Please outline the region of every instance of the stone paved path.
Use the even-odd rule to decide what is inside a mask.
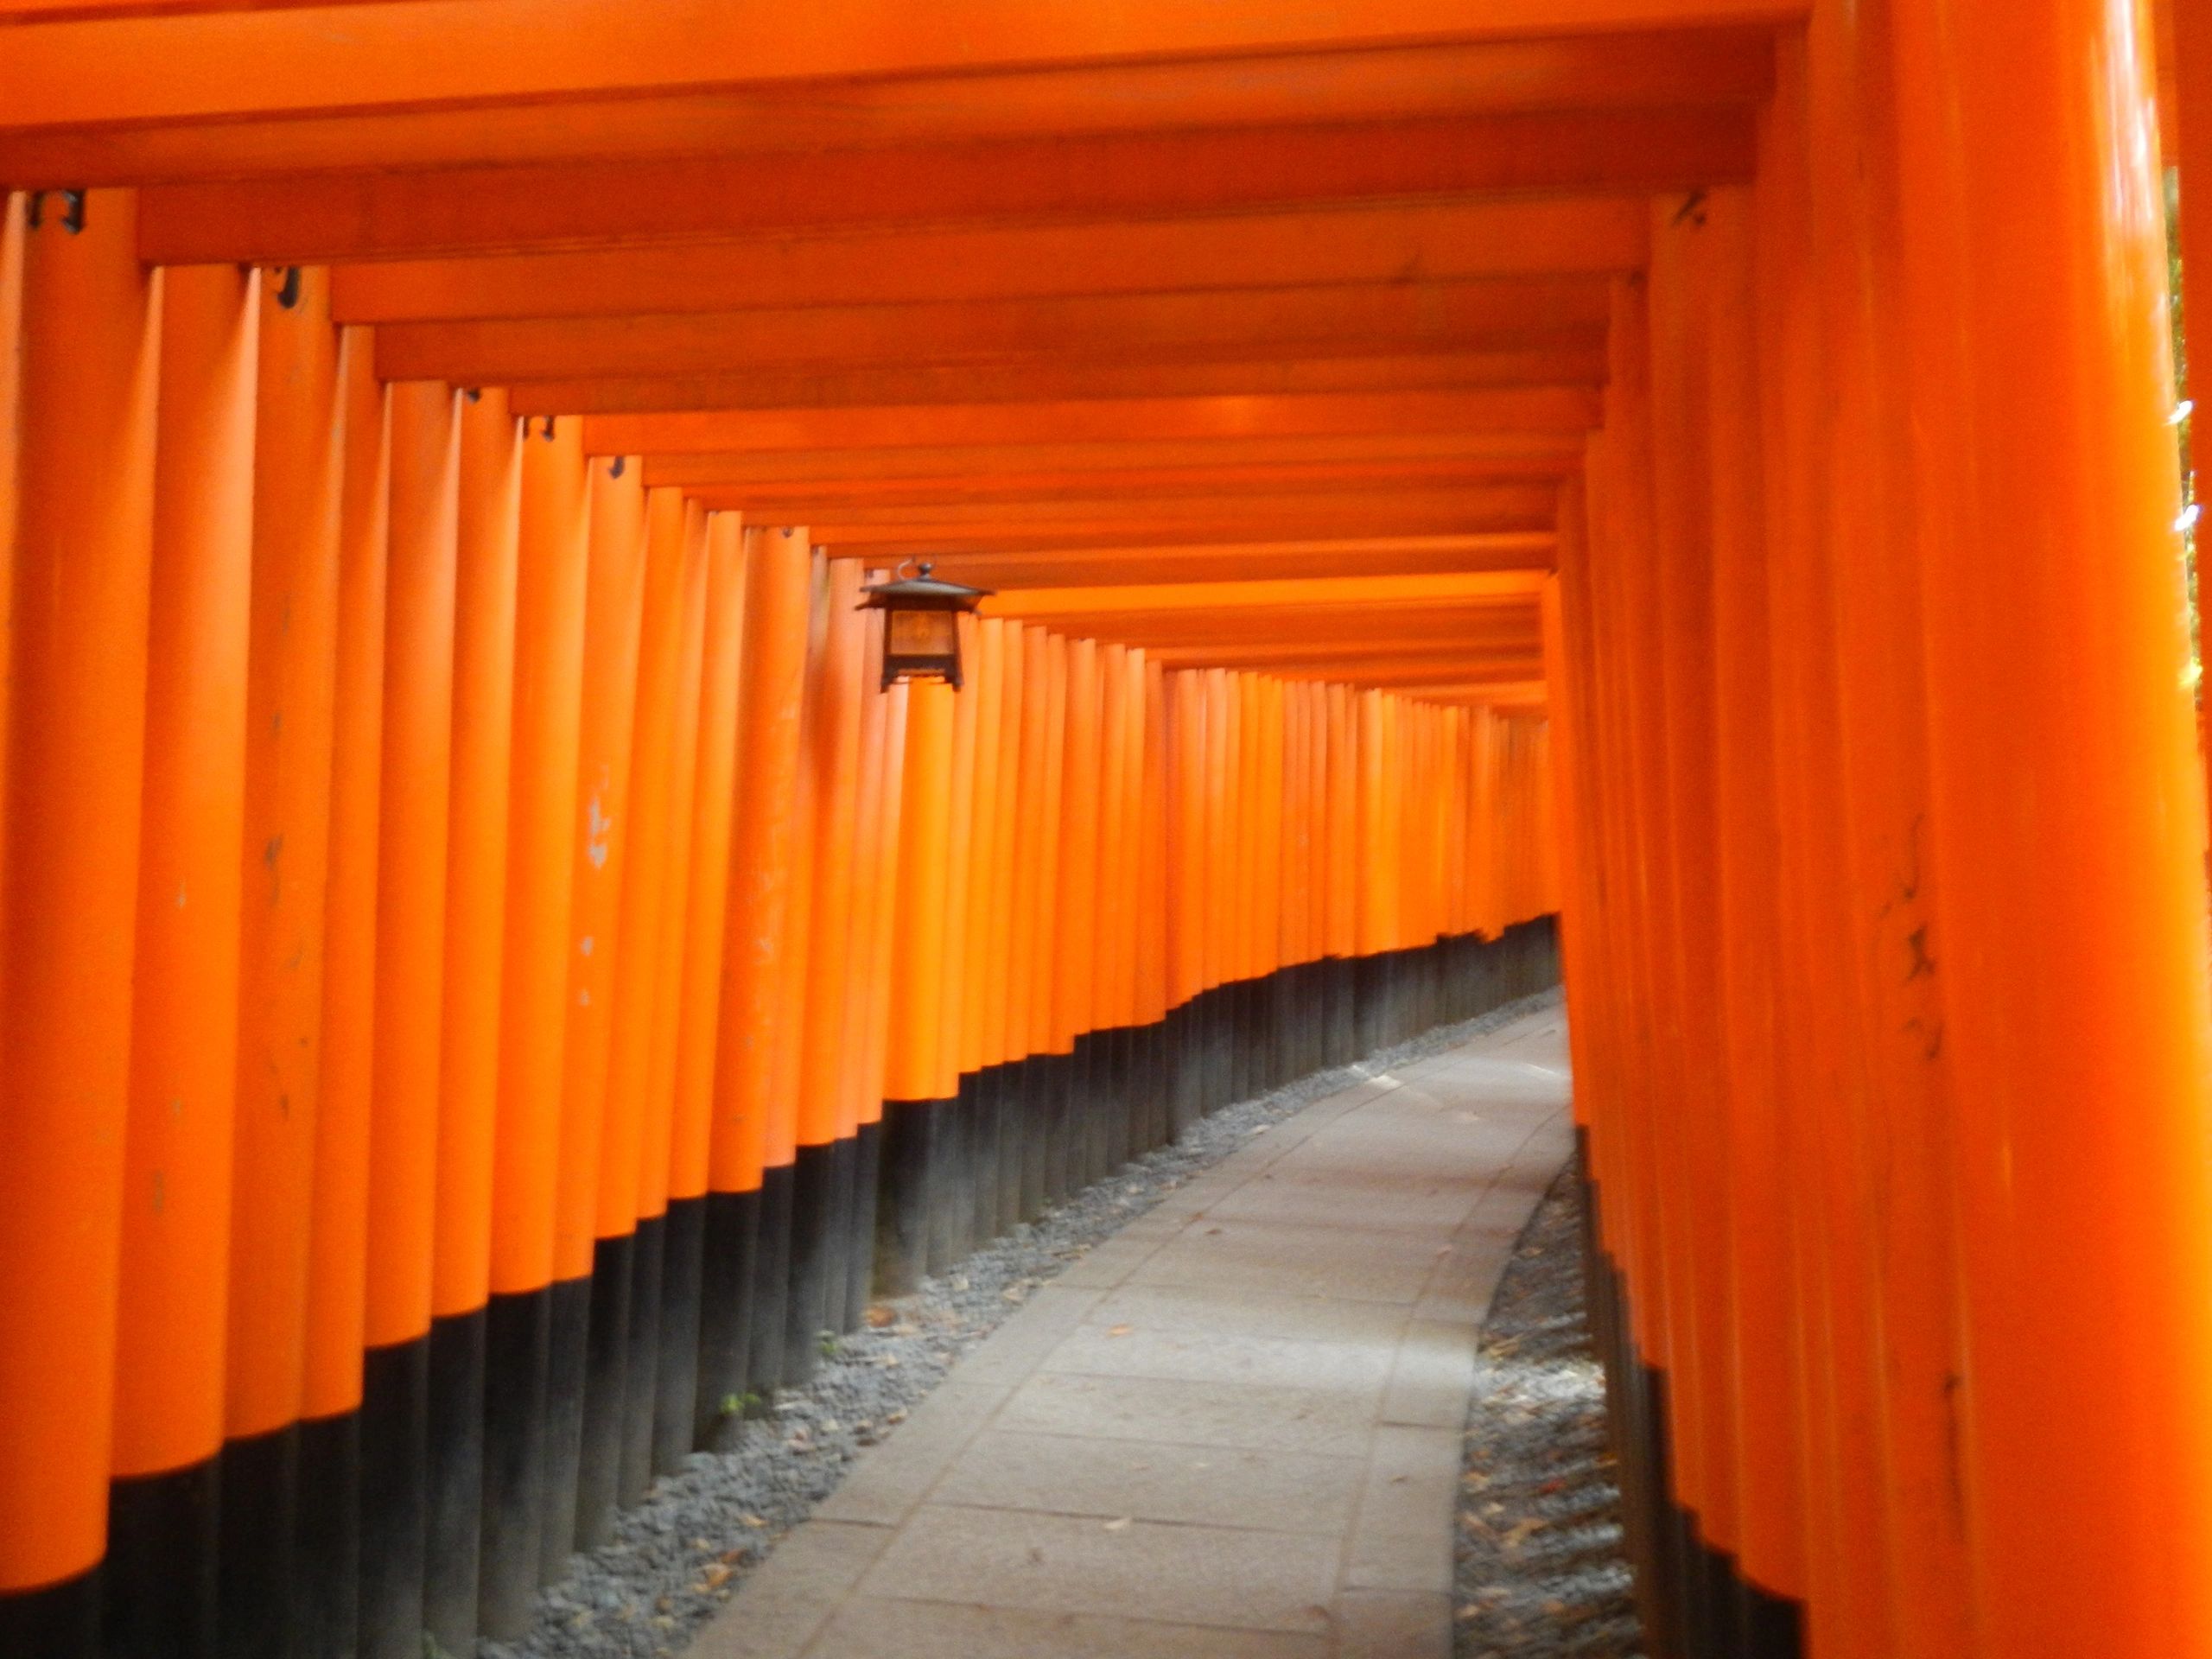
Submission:
[[[1179,1190],[1048,1285],[985,1342],[798,1528],[689,1651],[692,1659],[1442,1659],[1450,1653],[1453,1506],[1478,1329],[1513,1243],[1572,1148],[1563,1015],[1555,1007],[1315,1103]]]

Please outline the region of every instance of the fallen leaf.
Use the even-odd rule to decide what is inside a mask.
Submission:
[[[708,1568],[694,1588],[694,1594],[711,1592],[728,1581],[732,1575],[732,1568],[728,1566],[717,1563]]]
[[[1133,1517],[1124,1516],[1104,1523],[1104,1529],[1110,1532],[1118,1532],[1127,1529],[1133,1523]]]
[[[1111,1326],[1105,1334],[1109,1338],[1116,1338],[1125,1337],[1132,1333],[1133,1326],[1126,1323]]]
[[[1503,1535],[1503,1547],[1508,1553],[1516,1553],[1529,1536],[1543,1529],[1546,1523],[1540,1519],[1529,1518],[1517,1522]]]
[[[893,1324],[896,1316],[889,1307],[880,1305],[868,1306],[865,1314],[865,1322],[870,1328],[881,1329]]]

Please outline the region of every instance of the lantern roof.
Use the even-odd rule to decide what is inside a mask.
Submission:
[[[975,588],[932,577],[933,563],[920,563],[918,575],[876,584],[864,588],[860,608],[973,611],[981,600],[992,595],[995,589]]]

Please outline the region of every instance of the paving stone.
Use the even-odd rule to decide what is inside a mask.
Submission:
[[[1217,1332],[1225,1336],[1255,1336],[1394,1346],[1407,1321],[1407,1310],[1384,1303],[1318,1295],[1256,1292],[1204,1284],[1192,1286],[1128,1285],[1106,1294],[1093,1307],[1084,1321],[1094,1327],[1128,1324],[1137,1329],[1167,1329]]]
[[[817,1518],[883,1527],[897,1525],[925,1496],[949,1464],[1010,1394],[1009,1387],[972,1379],[966,1367],[934,1389],[886,1441],[856,1463],[852,1473],[814,1509]]]
[[[1120,1614],[1137,1608],[1165,1622],[1318,1634],[1327,1631],[1338,1572],[1338,1541],[1274,1532],[1071,1517],[932,1503],[899,1532],[861,1585],[862,1593],[1083,1614]]]
[[[840,1611],[809,1651],[820,1659],[1332,1659],[1334,1646],[1326,1636],[1246,1630],[1168,1623],[1150,1619],[866,1597],[855,1599]]]
[[[1083,1325],[1056,1346],[1039,1369],[1046,1372],[1262,1384],[1364,1392],[1387,1383],[1392,1372],[1394,1354],[1377,1344],[1294,1339],[1122,1323]]]
[[[703,1630],[688,1650],[688,1659],[796,1659],[896,1535],[887,1529],[814,1518],[792,1532],[746,1584],[743,1616],[719,1618]]]
[[[976,1438],[938,1483],[933,1502],[1115,1518],[1126,1516],[1155,1521],[1341,1536],[1349,1529],[1368,1466],[1362,1458],[1143,1441],[1027,1434],[993,1429]]]
[[[1432,1592],[1345,1592],[1334,1605],[1338,1619],[1337,1659],[1450,1659],[1452,1649],[1452,1603],[1449,1595]]]
[[[1380,1418],[1384,1424],[1456,1430],[1464,1421],[1474,1376],[1477,1325],[1472,1322],[1447,1321],[1418,1318],[1410,1321],[1397,1349]]]
[[[1023,1307],[961,1362],[955,1382],[1012,1385],[1026,1378],[1071,1332],[1078,1328],[1106,1293],[1097,1288],[1067,1286],[1064,1281],[1057,1281],[1032,1291]]]
[[[1452,1516],[1462,1463],[1459,1429],[1383,1426],[1376,1430],[1372,1452],[1348,1548],[1344,1583],[1347,1589],[1403,1591],[1447,1595],[1452,1586]]]
[[[1384,1195],[1385,1183],[1376,1182],[1371,1193],[1351,1190],[1317,1177],[1317,1172],[1281,1166],[1207,1207],[1203,1217],[1217,1221],[1280,1220],[1297,1225],[1322,1225],[1350,1222],[1373,1230],[1429,1233],[1446,1236],[1472,1213],[1489,1189],[1486,1183],[1433,1179]]]
[[[1142,1378],[1039,1374],[1017,1389],[999,1413],[998,1426],[1010,1432],[1284,1450],[1321,1455],[1363,1455],[1381,1396],[1381,1387],[1338,1390]]]
[[[1292,1224],[1217,1223],[1154,1255],[1128,1276],[1128,1283],[1151,1285],[1203,1284],[1231,1288],[1325,1294],[1355,1300],[1409,1303],[1419,1299],[1433,1263],[1434,1251],[1417,1240],[1409,1245],[1404,1236],[1351,1227],[1300,1227]]]

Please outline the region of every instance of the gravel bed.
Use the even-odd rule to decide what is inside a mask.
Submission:
[[[1643,1652],[1605,1414],[1605,1385],[1586,1319],[1578,1172],[1572,1163],[1554,1185],[1520,1238],[1485,1322],[1467,1426],[1456,1541],[1456,1659],[1634,1659]]]
[[[839,1340],[811,1383],[779,1395],[768,1416],[749,1426],[742,1445],[726,1453],[694,1453],[681,1473],[660,1480],[645,1503],[620,1516],[613,1541],[576,1560],[568,1578],[545,1593],[531,1634],[518,1643],[480,1643],[480,1659],[654,1659],[680,1652],[785,1534],[838,1485],[855,1456],[888,1434],[960,1358],[1042,1285],[1174,1189],[1261,1132],[1319,1099],[1399,1065],[1447,1049],[1559,1001],[1554,989],[1426,1034],[1352,1065],[1312,1075],[1267,1096],[1227,1106],[1201,1122],[1174,1145],[1154,1151],[972,1255],[955,1273],[926,1281],[916,1294],[880,1305],[863,1331]]]

